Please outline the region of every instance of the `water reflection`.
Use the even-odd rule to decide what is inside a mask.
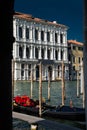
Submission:
[[[76,89],[77,91],[76,85],[77,85],[76,81],[66,81],[65,84],[66,97],[65,104],[68,105],[69,105],[70,98],[71,99],[72,99],[74,106],[81,107],[83,106],[82,97],[82,96],[81,94],[79,98],[77,98],[77,94]],[[60,98],[62,97],[61,94],[61,83],[60,81],[58,82],[51,82],[51,99],[49,103],[49,104],[53,105],[57,105],[56,106],[60,104],[61,104],[62,99]],[[30,96],[31,94],[31,90],[30,92],[31,88],[31,83],[27,82],[16,82],[14,86],[14,96],[19,95],[26,95]],[[33,99],[40,99],[38,98],[39,92],[39,82],[34,82],[33,85],[33,91],[32,96],[33,94]],[[47,82],[43,82],[42,85],[42,97],[45,98],[46,101],[48,98],[48,84]]]
[[[26,121],[20,119],[14,118],[13,119],[13,123],[12,121],[13,125],[13,130],[31,130],[31,125]],[[47,127],[43,125],[38,125],[38,130],[49,130],[49,127]],[[50,130],[53,130],[53,128],[51,129],[50,127]],[[34,130],[33,128],[32,130]],[[35,128],[35,130],[36,130],[36,129]]]

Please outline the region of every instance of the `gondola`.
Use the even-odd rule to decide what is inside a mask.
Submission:
[[[85,121],[85,110],[84,108],[80,108],[72,106],[59,105],[58,107],[49,105],[45,103],[42,103],[42,117],[48,117],[56,119],[72,120],[73,121]],[[14,111],[27,114],[37,116],[39,116],[39,107],[38,103],[36,103],[32,100],[31,99],[32,103],[29,103],[33,105],[26,105],[15,103],[13,106],[13,111]]]
[[[72,109],[70,106],[66,106],[64,105],[62,106],[58,106],[58,109],[57,107],[54,111],[54,109],[49,110],[43,114],[45,115],[43,116],[50,117],[60,119],[68,120],[77,121],[85,121],[85,109],[83,108],[72,107]]]

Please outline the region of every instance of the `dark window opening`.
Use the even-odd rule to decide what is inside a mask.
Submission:
[[[55,41],[57,44],[57,33],[55,33]]]
[[[23,52],[22,47],[19,47],[19,57],[22,58],[23,58]]]
[[[38,58],[38,48],[35,48],[35,56],[37,60]]]
[[[44,31],[41,31],[41,40],[44,41]]]
[[[48,59],[50,59],[50,50],[48,50],[47,53]]]
[[[28,76],[31,76],[31,64],[29,64],[28,67]]]
[[[37,64],[36,69],[36,80],[40,79],[39,78],[39,66]]]
[[[30,48],[26,47],[26,57],[29,58],[30,56],[29,49]]]
[[[43,48],[41,52],[42,56],[41,54],[43,60],[44,58],[44,50]]]
[[[73,57],[73,63],[75,63],[75,57]]]
[[[78,59],[79,64],[81,61],[80,56]]]
[[[35,40],[38,40],[38,30],[35,29]]]
[[[60,34],[60,43],[63,43],[63,34]]]
[[[76,46],[73,46],[73,50],[76,50]]]
[[[21,64],[21,76],[24,76],[24,64]]]
[[[73,70],[75,71],[75,66],[73,66]]]
[[[55,57],[57,61],[58,58],[58,54],[57,49],[55,52]]]
[[[51,33],[47,32],[47,41],[50,42],[50,34]]]
[[[19,38],[22,38],[22,34],[23,36],[22,31],[22,27],[19,27]]]
[[[29,39],[29,28],[26,28],[26,39]]]
[[[63,51],[61,51],[61,60],[63,60]]]

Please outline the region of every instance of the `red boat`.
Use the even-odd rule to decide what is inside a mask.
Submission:
[[[23,95],[21,96],[16,96],[13,98],[13,102],[18,105],[27,107],[31,106],[29,107],[35,107],[37,105],[35,101],[28,96],[27,95]]]

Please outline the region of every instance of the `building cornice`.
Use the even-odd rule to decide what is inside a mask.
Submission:
[[[68,29],[68,26],[66,26],[62,24],[60,24],[55,21],[52,22],[47,20],[42,19],[34,17],[30,14],[26,14],[18,12],[15,12],[13,16],[13,18],[17,18],[22,19],[29,21],[43,24],[52,26],[56,27],[60,27],[66,30]]]

